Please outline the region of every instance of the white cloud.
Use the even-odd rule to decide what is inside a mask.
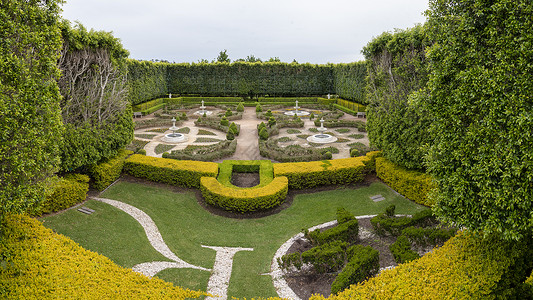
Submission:
[[[278,57],[283,61],[291,61],[295,59],[300,62],[323,63],[349,62],[362,59],[361,50],[371,39],[385,31],[391,31],[397,28],[406,28],[424,22],[423,12],[428,6],[427,0],[412,0],[408,1],[382,0],[367,1],[353,0],[273,0],[269,1],[239,0],[192,0],[188,1],[158,0],[151,1],[125,0],[68,0],[64,7],[63,17],[72,21],[78,20],[87,27],[97,30],[113,31],[114,35],[122,40],[124,47],[130,51],[130,57],[140,59],[164,59],[177,62],[195,62],[201,59],[213,60],[221,50],[226,49],[232,61],[252,54],[263,59]]]

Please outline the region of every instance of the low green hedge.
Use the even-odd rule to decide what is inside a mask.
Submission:
[[[413,226],[421,226],[430,225],[435,222],[435,218],[430,209],[425,209],[415,214],[411,217],[401,216],[403,217],[389,216],[382,213],[372,218],[370,221],[374,229],[378,234],[382,235],[388,233],[396,236],[401,234],[402,230],[408,227]]]
[[[89,173],[93,181],[94,188],[100,191],[105,189],[117,179],[119,178],[122,172],[125,159],[130,155],[134,153],[132,151],[124,150],[120,150],[117,156],[99,164],[89,168]]]
[[[354,245],[347,251],[350,258],[349,261],[333,282],[331,288],[331,293],[335,294],[349,287],[350,285],[361,282],[370,277],[376,274],[379,269],[379,252],[376,250],[368,246],[367,247],[360,245]]]
[[[399,264],[411,261],[420,258],[420,255],[411,249],[411,243],[406,236],[402,235],[397,238],[397,240],[389,246],[389,248],[397,264]]]
[[[457,230],[453,228],[422,228],[411,226],[402,230],[402,236],[406,236],[410,242],[420,246],[437,245],[441,245],[456,234]]]
[[[310,232],[305,231],[305,236],[310,240],[312,244],[317,245],[321,245],[329,243],[336,241],[341,241],[346,242],[349,244],[353,244],[358,239],[359,227],[357,218],[352,220],[347,221],[329,229],[322,231],[318,229],[314,231]]]
[[[241,213],[260,211],[276,207],[283,203],[286,197],[288,190],[288,182],[286,177],[276,177],[268,184],[261,187],[245,188],[232,188],[224,185],[212,177],[202,177],[200,189],[205,200],[208,204],[228,210]]]
[[[235,153],[237,144],[237,140],[225,140],[218,143],[210,145],[188,145],[185,149],[181,150],[174,150],[169,153],[163,153],[163,158],[166,158],[178,160],[192,160],[209,162],[231,156]]]
[[[383,271],[378,275],[365,282],[352,286],[339,294],[330,296],[330,300],[359,299],[531,299],[530,289],[526,287],[525,280],[530,276],[533,265],[532,257],[533,253],[532,238],[527,238],[521,241],[503,241],[494,235],[483,238],[463,230],[440,247],[418,259],[398,266],[392,269]],[[324,296],[316,295],[309,299],[314,300],[324,299]]]
[[[289,187],[295,189],[309,188],[324,185],[345,184],[359,182],[364,179],[369,170],[366,164],[370,161],[370,156],[361,156],[352,158],[306,162],[286,163],[280,163],[274,164],[274,173],[275,177],[280,176],[286,176],[289,180]]]
[[[84,201],[86,198],[89,187],[89,178],[87,175],[72,173],[74,174],[68,174],[63,177],[53,179],[50,187],[51,193],[47,195],[44,201],[29,211],[30,215],[35,216],[59,211],[68,208]]]
[[[141,111],[143,115],[147,115],[164,108],[166,105],[166,103],[162,103],[157,105],[146,109]]]
[[[377,176],[393,189],[412,201],[429,207],[435,204],[428,196],[429,192],[435,188],[436,184],[429,175],[418,171],[410,170],[400,166],[396,165],[383,157],[378,157],[376,160],[376,172]]]
[[[134,154],[125,160],[124,171],[134,177],[145,178],[152,181],[187,187],[191,187],[200,188],[200,178],[205,177],[216,177],[218,173],[218,164],[212,162],[190,161],[179,161],[171,159],[151,157],[137,154]]]
[[[346,255],[346,250],[348,246],[348,243],[341,241],[334,241],[310,249],[305,251],[301,254],[302,262],[312,264],[316,272],[319,273],[335,272],[341,269],[345,265]]]
[[[1,256],[0,279],[0,299],[182,299],[197,298],[206,293],[192,291],[176,286],[157,278],[149,278],[130,269],[121,267],[103,255],[84,249],[77,243],[65,236],[55,233],[50,229],[44,227],[41,222],[27,216],[11,215],[6,217],[0,231],[0,252]]]
[[[152,100],[132,106],[132,108],[133,112],[137,112],[144,111],[151,109],[153,107],[163,104],[165,104],[165,98],[159,98]]]

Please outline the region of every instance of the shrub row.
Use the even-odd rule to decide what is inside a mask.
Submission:
[[[51,192],[46,197],[44,201],[37,206],[31,209],[29,213],[34,216],[55,212],[68,208],[78,203],[83,202],[86,198],[89,187],[89,177],[82,174],[71,173],[73,174],[68,174],[63,177],[53,179],[50,188]]]
[[[456,234],[457,230],[453,228],[420,228],[412,226],[402,229],[402,235],[408,238],[410,242],[416,244],[420,246],[435,245],[441,245]]]
[[[329,243],[336,241],[341,241],[346,242],[349,244],[353,244],[358,239],[359,227],[357,218],[352,220],[347,221],[327,230],[321,231],[317,229],[311,232],[305,231],[304,234],[307,239],[310,240],[313,245],[321,245]]]
[[[141,178],[145,178],[152,181],[187,187],[191,187],[200,188],[200,178],[205,177],[216,177],[218,173],[218,164],[210,162],[188,161],[187,160],[179,161],[171,159],[151,157],[143,156],[145,155],[134,154],[125,160],[124,171],[133,176]]]
[[[305,263],[312,264],[316,272],[319,273],[335,272],[339,270],[344,266],[346,258],[346,250],[349,244],[345,242],[339,240],[317,246],[303,252],[301,255],[302,262]]]
[[[132,110],[135,112],[145,111],[153,107],[163,104],[165,104],[165,98],[158,98],[153,100],[152,100],[135,105],[132,106]]]
[[[166,158],[178,160],[192,160],[209,162],[231,156],[235,153],[237,144],[236,140],[225,140],[215,144],[202,146],[198,145],[188,145],[185,149],[181,150],[174,150],[169,153],[163,153],[163,157]]]
[[[418,259],[385,271],[363,283],[351,287],[337,295],[332,295],[329,299],[335,300],[354,299],[531,299],[529,285],[527,289],[523,281],[531,274],[533,249],[530,238],[519,241],[504,241],[494,235],[483,238],[463,230],[445,243],[442,247],[438,248]],[[318,295],[309,298],[313,300],[325,299]]]
[[[132,151],[124,150],[120,150],[117,156],[99,164],[89,168],[89,173],[93,181],[94,188],[100,191],[105,189],[117,179],[119,178],[122,172],[125,159],[130,155],[134,153]]]
[[[401,234],[402,230],[408,227],[413,226],[422,226],[429,225],[435,222],[435,218],[432,213],[431,209],[425,209],[415,214],[411,217],[402,217],[388,216],[382,213],[372,218],[370,221],[374,229],[378,234],[382,235],[388,233],[397,236]]]
[[[274,136],[274,127],[273,130],[266,131],[266,135],[267,141],[259,140],[259,151],[261,156],[274,160],[281,162],[296,162],[315,161],[323,159],[326,159],[325,151],[319,149],[313,148],[305,148],[299,145],[290,145],[283,148],[279,147],[278,140],[268,139],[270,131]],[[258,133],[261,134],[261,131]]]
[[[134,121],[134,128],[135,130],[144,128],[157,127],[169,128],[173,123],[167,119],[163,119],[156,118],[152,119],[138,120]],[[181,120],[176,122],[176,126],[180,126],[184,123]]]
[[[429,192],[435,188],[436,186],[434,182],[430,176],[424,173],[404,168],[393,163],[383,157],[378,157],[376,160],[376,172],[377,176],[393,189],[409,199],[425,206],[433,206],[434,202],[428,197]]]
[[[324,117],[324,127],[329,128],[346,127],[350,127],[357,128],[359,132],[366,132],[366,125],[363,121],[357,120],[351,120],[335,119],[331,119]],[[321,126],[320,117],[318,117],[314,122],[315,126],[317,126],[317,127]]]
[[[346,64],[342,63],[333,65],[333,74],[335,91],[337,95],[342,98],[347,99],[361,103],[366,103],[366,97],[365,92],[367,68],[366,61],[355,62]]]
[[[335,294],[347,288],[352,284],[361,282],[374,275],[379,271],[379,252],[371,247],[370,246],[354,245],[347,250],[350,259],[349,261],[333,282],[331,288],[331,293]]]
[[[143,61],[139,61],[131,59],[126,60],[128,71],[127,77],[128,93],[128,97],[131,103],[134,105],[168,94],[167,83],[167,64],[163,63]],[[142,109],[133,111],[141,111]]]
[[[286,176],[289,180],[289,187],[296,189],[309,188],[323,185],[346,184],[362,181],[369,170],[365,163],[370,161],[369,155],[351,158],[308,162],[286,163],[278,163],[274,165],[274,176]]]
[[[222,184],[214,178],[210,177],[201,177],[200,189],[205,200],[208,204],[228,210],[242,213],[266,210],[277,206],[284,202],[288,191],[288,183],[286,177],[276,177],[268,184],[261,187],[245,188],[231,188]]]
[[[157,278],[150,278],[126,268],[120,267],[105,256],[84,249],[75,242],[68,238],[44,227],[38,220],[19,215],[12,215],[7,217],[0,232],[0,250],[2,262],[0,274],[0,298],[5,299],[151,299],[179,299],[196,298],[206,293],[186,290]]]

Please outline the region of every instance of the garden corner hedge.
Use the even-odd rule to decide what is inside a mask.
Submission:
[[[126,268],[120,267],[105,256],[85,249],[70,239],[44,227],[40,221],[21,215],[11,215],[6,217],[5,221],[1,224],[0,239],[1,266],[0,271],[0,299],[156,299],[178,299],[197,298],[206,293],[187,290],[157,278],[150,278]]]
[[[428,196],[429,192],[435,188],[436,184],[429,175],[418,171],[406,169],[391,162],[383,157],[377,157],[375,160],[376,175],[388,185],[395,190],[412,201],[430,207],[435,204]]]
[[[110,159],[106,161],[92,167],[89,170],[90,175],[94,182],[93,185],[97,190],[102,191],[114,182],[115,180],[119,178],[123,170],[124,162],[127,157],[133,153],[133,151],[125,150],[121,150],[116,157]]]
[[[183,160],[179,161],[178,160],[152,157],[136,154],[125,160],[124,171],[135,177],[144,178],[152,181],[187,187],[200,188],[200,178],[205,177],[216,177],[218,173],[218,163],[208,162]]]

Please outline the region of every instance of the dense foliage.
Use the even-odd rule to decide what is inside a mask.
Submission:
[[[430,1],[430,9],[427,14],[429,38],[435,42],[428,52],[431,70],[429,85],[429,97],[423,102],[434,121],[431,132],[436,137],[427,159],[428,169],[437,182],[438,192],[433,196],[437,203],[437,213],[444,219],[485,234],[497,232],[507,239],[519,239],[530,234],[533,228],[533,109],[533,17],[533,6],[529,0],[470,1]]]
[[[56,81],[60,74],[57,64],[61,47],[61,35],[58,25],[59,1],[21,1],[7,0],[1,2],[0,11],[0,218],[4,217],[6,212],[21,212],[43,199],[45,182],[57,169],[59,162],[58,154],[61,142],[62,125],[59,107],[60,95]]]
[[[366,81],[365,80],[367,72],[367,65],[365,61],[344,64],[339,64],[333,65],[333,77],[335,92],[339,97],[361,103],[367,103],[365,92]]]
[[[367,108],[368,128],[370,142],[382,151],[384,156],[395,163],[408,168],[423,169],[423,157],[425,153],[421,147],[430,142],[430,137],[427,130],[430,122],[429,116],[419,108],[409,103],[410,97],[423,97],[423,93],[417,92],[426,85],[428,75],[425,48],[430,44],[421,25],[405,30],[398,30],[393,33],[386,32],[374,39],[365,46],[363,52],[367,60],[368,69],[367,78],[367,100],[369,104]]]
[[[131,117],[131,106],[127,98],[126,72],[125,59],[129,53],[121,46],[119,39],[114,37],[108,32],[87,31],[80,23],[72,28],[68,22],[64,21],[61,26],[64,43],[59,64],[62,74],[58,83],[63,97],[61,105],[62,115],[65,126],[64,142],[61,157],[61,168],[66,171],[94,165],[100,161],[117,155],[117,151],[131,142],[133,129],[133,123]]]
[[[132,105],[138,104],[146,101],[152,99],[168,94],[167,87],[167,63],[158,63],[128,59],[126,62],[128,70],[128,98]]]

